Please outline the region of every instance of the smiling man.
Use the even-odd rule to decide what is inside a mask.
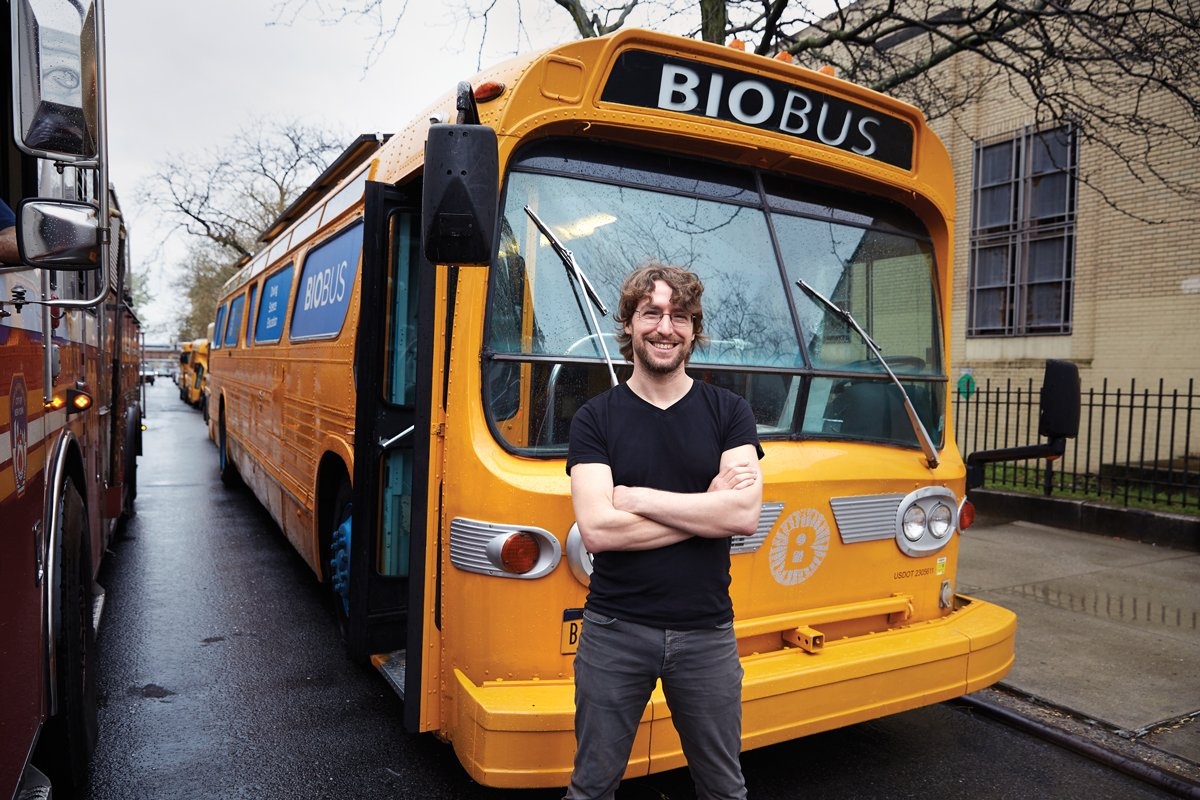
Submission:
[[[655,683],[660,679],[699,797],[727,800],[747,797],[739,759],[741,740],[741,669],[734,632],[729,569],[730,537],[755,531],[762,502],[761,455],[754,419],[746,400],[731,392],[693,379],[684,370],[697,344],[703,341],[702,283],[693,272],[652,262],[632,272],[623,283],[617,318],[622,355],[633,362],[632,378],[584,404],[572,421],[567,465],[576,520],[594,565],[575,665],[577,751],[568,800],[613,798],[627,764],[637,727]]]

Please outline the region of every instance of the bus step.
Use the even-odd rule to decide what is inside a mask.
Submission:
[[[106,591],[100,584],[93,582],[93,589],[92,613],[93,619],[93,633],[98,636],[106,598]]]
[[[392,652],[372,655],[371,660],[375,667],[380,672],[396,694],[403,700],[405,695],[406,657],[406,650],[397,650]]]

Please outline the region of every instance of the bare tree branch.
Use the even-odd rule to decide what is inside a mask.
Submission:
[[[1193,199],[1200,189],[1158,166],[1150,151],[1165,144],[1196,148],[1200,117],[1200,5],[1194,0],[814,0],[452,0],[465,21],[483,28],[478,54],[482,62],[483,40],[496,34],[489,23],[494,11],[516,7],[518,20],[513,53],[528,44],[525,16],[537,21],[557,7],[568,15],[580,37],[603,36],[629,24],[678,32],[720,43],[734,37],[752,43],[754,52],[767,57],[784,50],[805,66],[833,66],[841,77],[912,102],[932,120],[947,119],[957,125],[957,114],[970,113],[991,88],[1003,87],[1027,106],[1034,125],[1075,124],[1084,142],[1111,153],[1135,179]],[[408,0],[276,0],[280,21],[310,10],[332,23],[353,16],[375,20],[380,33],[373,53],[384,46],[408,8]],[[1095,187],[1099,184],[1085,173],[1080,179]]]
[[[190,237],[183,278],[176,291],[184,306],[179,311],[191,339],[204,333],[193,326],[200,320],[211,320],[219,289],[239,261],[259,250],[259,236],[336,156],[345,144],[328,131],[294,122],[265,127],[256,125],[245,129],[226,144],[199,154],[175,155],[166,159],[140,189],[142,200],[157,208],[176,230],[182,230]]]

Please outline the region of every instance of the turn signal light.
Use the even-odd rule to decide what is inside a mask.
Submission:
[[[506,86],[503,82],[493,81],[487,81],[475,88],[473,94],[477,102],[486,102],[498,98],[504,93]]]
[[[50,400],[44,403],[44,410],[49,411],[57,411],[65,408],[68,414],[78,413],[90,409],[93,403],[92,397],[87,392],[77,389],[67,389],[64,393],[53,396]]]
[[[524,574],[532,570],[539,560],[540,548],[537,537],[532,534],[524,532],[511,534],[504,542],[501,549],[501,565],[505,570],[518,574]]]
[[[84,411],[90,408],[93,402],[91,396],[85,392],[73,389],[67,391],[67,402],[69,407],[69,411],[77,412]]]

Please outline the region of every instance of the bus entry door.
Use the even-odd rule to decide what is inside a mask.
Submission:
[[[361,297],[355,368],[357,391],[351,589],[347,642],[353,657],[372,657],[405,700],[405,727],[417,731],[420,718],[424,592],[425,533],[430,513],[436,520],[436,509],[427,510],[433,373],[432,318],[435,272],[420,255],[420,185],[403,189],[376,183],[367,183]]]

